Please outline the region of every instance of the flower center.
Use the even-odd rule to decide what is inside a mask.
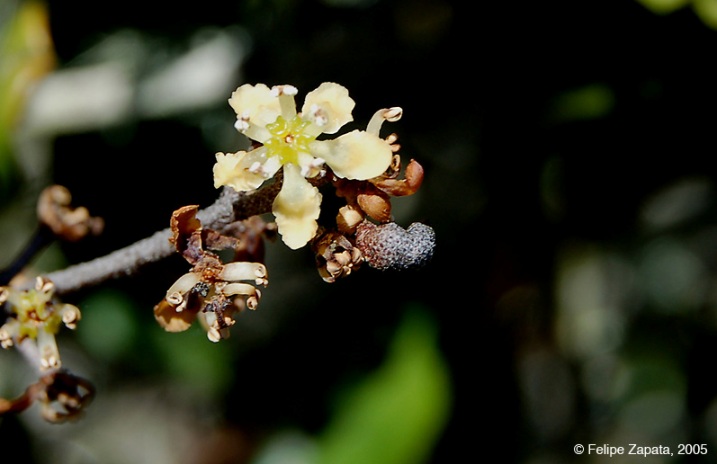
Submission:
[[[298,156],[299,153],[309,153],[308,146],[316,137],[312,135],[305,133],[305,129],[310,125],[310,122],[303,120],[297,115],[287,121],[284,117],[279,116],[275,122],[265,126],[272,136],[272,137],[263,144],[267,149],[267,156],[278,156],[282,164],[291,163],[299,165]]]

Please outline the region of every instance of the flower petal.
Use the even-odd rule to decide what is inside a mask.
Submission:
[[[225,264],[219,275],[220,279],[227,282],[254,281],[258,284],[260,284],[266,281],[267,273],[265,265],[261,263],[247,262],[233,262],[231,263]]]
[[[213,168],[214,178],[214,187],[218,188],[225,185],[231,187],[238,192],[249,191],[256,189],[268,178],[272,177],[276,172],[280,166],[275,163],[269,163],[265,155],[265,150],[258,149],[250,152],[241,151],[236,153],[216,153],[216,159],[217,161]]]
[[[349,97],[348,89],[338,84],[334,83],[324,82],[316,89],[307,94],[302,109],[303,118],[310,121],[321,129],[323,133],[331,134],[335,133],[344,125],[353,120],[352,113],[355,103],[353,99]]]
[[[255,86],[248,84],[244,84],[235,90],[232,94],[229,103],[236,113],[238,119],[248,122],[257,126],[263,127],[270,123],[273,123],[281,113],[281,108],[279,100],[276,94],[272,92],[270,88],[262,83]]]
[[[296,165],[289,163],[284,166],[284,180],[280,191],[273,203],[273,211],[279,231],[285,244],[294,250],[303,246],[314,237],[318,228],[317,220],[320,213],[321,195],[316,187],[312,186],[300,173],[300,168]]]
[[[191,326],[192,322],[196,319],[197,313],[192,311],[185,311],[177,312],[174,306],[173,306],[163,299],[154,308],[154,315],[156,320],[163,329],[168,332],[181,332],[186,330]]]
[[[54,369],[61,367],[61,361],[59,351],[54,333],[46,330],[39,330],[37,336],[37,346],[40,353],[40,366],[41,370]]]
[[[188,292],[200,281],[201,277],[199,273],[195,272],[190,272],[183,275],[174,282],[166,292],[166,297],[175,293],[185,294]]]
[[[332,140],[320,141],[314,141],[310,147],[312,155],[324,159],[337,176],[350,179],[365,180],[381,175],[390,165],[393,157],[393,153],[389,144],[384,140],[372,134],[362,131],[355,130]]]

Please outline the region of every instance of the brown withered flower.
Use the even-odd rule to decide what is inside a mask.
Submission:
[[[331,283],[335,282],[338,278],[350,275],[352,271],[357,270],[363,261],[363,257],[361,251],[353,245],[351,241],[339,232],[330,231],[322,234],[312,244],[315,253],[317,266],[320,275],[325,282]]]
[[[78,241],[88,235],[99,235],[105,226],[102,218],[90,216],[88,209],[84,207],[71,207],[72,195],[66,187],[59,185],[51,185],[43,190],[39,198],[37,206],[37,213],[40,223],[51,230],[53,234],[63,240],[73,242]]]
[[[208,251],[205,247],[216,250],[225,249],[242,249],[238,238],[223,235],[215,231],[202,229],[200,221],[195,217],[199,207],[193,205],[183,207],[175,211],[170,222],[172,233],[170,241],[188,262],[193,265],[192,269],[181,277],[167,290],[165,298],[154,307],[155,318],[164,329],[170,332],[180,332],[188,329],[197,317],[207,331],[207,336],[211,341],[216,342],[229,336],[229,328],[235,323],[234,316],[246,308],[253,310],[257,307],[262,293],[254,285],[268,285],[266,268],[262,263],[241,261],[224,264],[217,254]]]
[[[60,371],[45,376],[38,382],[44,386],[38,395],[37,400],[42,405],[41,412],[44,419],[50,422],[57,423],[78,418],[83,412],[86,406],[92,401],[95,391],[94,386],[87,380],[66,371]]]
[[[59,423],[78,418],[83,412],[86,406],[92,401],[95,391],[94,386],[87,380],[63,370],[59,370],[42,376],[39,381],[29,386],[20,397],[10,400],[0,398],[0,416],[5,414],[22,412],[36,402],[40,404],[42,417],[47,421],[53,423]]]

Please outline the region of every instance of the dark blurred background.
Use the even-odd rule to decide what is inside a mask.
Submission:
[[[68,186],[75,201],[106,220],[105,233],[76,244],[54,244],[35,260],[36,273],[99,256],[166,227],[172,210],[187,204],[209,205],[217,195],[210,178],[215,152],[242,148],[226,98],[241,83],[294,84],[302,97],[325,80],[343,84],[357,103],[353,119],[361,126],[378,107],[402,106],[405,117],[388,129],[399,134],[404,159],[416,158],[427,170],[420,193],[394,202],[397,223],[426,222],[435,228],[438,246],[433,261],[425,269],[398,273],[365,268],[334,285],[321,282],[309,250],[289,251],[278,241],[267,248],[270,282],[258,311],[242,315],[229,340],[212,345],[197,326],[182,334],[164,334],[153,320],[151,308],[188,266],[179,256],[147,267],[138,275],[71,295],[84,314],[76,333],[61,333],[63,364],[97,382],[98,397],[81,422],[47,427],[31,411],[0,419],[0,440],[5,450],[18,449],[27,462],[176,463],[427,463],[478,462],[488,459],[519,463],[634,462],[631,456],[574,455],[574,444],[669,446],[675,455],[639,459],[649,463],[713,462],[717,446],[717,384],[711,371],[717,344],[717,239],[715,145],[717,13],[709,0],[463,2],[444,0],[278,0],[178,2],[40,2],[17,33],[17,25],[29,2],[3,0],[0,22],[5,39],[2,97],[15,109],[1,121],[0,266],[7,265],[29,238],[34,226],[33,208],[39,189],[52,182]],[[11,351],[0,353],[0,396],[16,396],[31,377]],[[678,455],[679,443],[707,444],[708,455]]]

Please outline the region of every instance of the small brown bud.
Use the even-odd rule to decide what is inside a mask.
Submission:
[[[369,216],[380,223],[388,222],[391,218],[391,203],[387,196],[381,192],[374,189],[374,192],[361,193],[357,195],[357,201],[362,210]]]

